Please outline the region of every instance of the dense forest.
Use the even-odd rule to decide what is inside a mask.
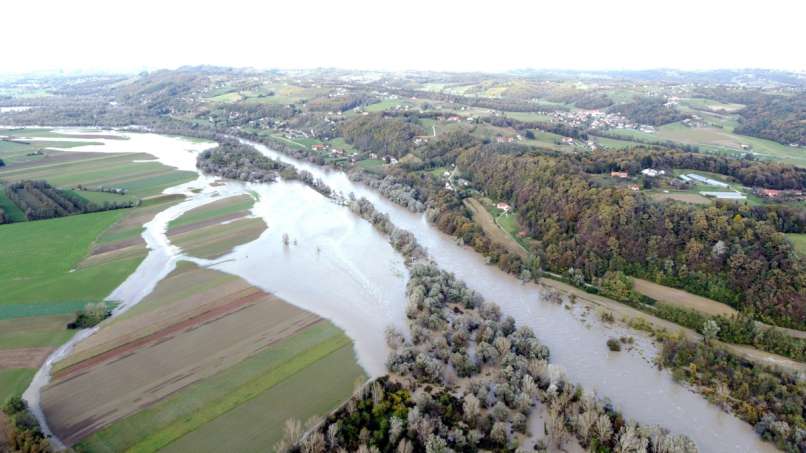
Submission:
[[[572,94],[560,98],[561,101],[573,104],[577,107],[583,109],[603,109],[613,105],[613,101],[606,93],[593,91],[583,91]]]
[[[741,117],[739,126],[735,129],[736,133],[765,138],[784,144],[795,144],[806,147],[806,103],[806,93],[800,93],[790,97],[778,96],[765,96],[756,102],[750,104],[738,113]]]
[[[722,87],[716,88],[701,88],[698,93],[702,96],[718,100],[722,102],[742,104],[746,107],[738,111],[740,118],[739,125],[735,129],[736,133],[769,139],[784,144],[795,144],[806,147],[806,124],[803,120],[806,116],[806,92],[799,91],[790,95],[768,94],[757,90]]]
[[[313,111],[332,112],[344,112],[355,108],[372,104],[380,101],[376,98],[362,94],[349,94],[338,96],[324,96],[313,99],[305,104],[306,108]]]
[[[5,440],[0,446],[3,450],[12,453],[46,453],[52,451],[51,447],[46,437],[42,431],[37,420],[31,412],[25,400],[18,396],[13,396],[3,403],[2,411],[8,419],[8,423],[7,427],[0,426],[0,429],[5,428],[6,433],[3,433]]]
[[[802,328],[806,325],[806,291],[803,260],[794,253],[788,241],[770,224],[719,206],[697,207],[675,203],[658,203],[626,189],[596,187],[585,175],[581,166],[573,159],[561,157],[498,155],[478,147],[462,153],[457,162],[473,181],[495,198],[509,201],[518,209],[522,223],[532,237],[538,240],[538,249],[534,251],[548,270],[563,273],[572,269],[589,281],[602,276],[609,270],[618,270],[716,299],[784,325]]]
[[[251,182],[273,182],[276,178],[277,172],[287,167],[283,164],[269,158],[258,152],[253,148],[234,141],[225,141],[215,148],[204,151],[197,156],[197,168],[208,174],[216,175],[228,178]]]
[[[643,97],[632,102],[614,106],[609,109],[612,112],[621,114],[631,120],[641,124],[646,124],[656,126],[660,126],[665,124],[683,120],[688,116],[682,113],[672,106],[667,106],[664,99],[655,97]]]
[[[388,117],[381,114],[372,114],[359,116],[344,123],[341,128],[341,133],[348,142],[360,150],[367,152],[373,152],[381,156],[389,155],[399,158],[408,153],[413,147],[413,137],[424,133],[415,123],[396,117]]]

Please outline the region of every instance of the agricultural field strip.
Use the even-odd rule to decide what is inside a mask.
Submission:
[[[134,160],[153,160],[153,156],[145,153],[132,154],[122,153],[74,153],[57,151],[53,151],[54,154],[73,158],[68,162],[54,162],[40,161],[30,162],[25,165],[10,165],[3,169],[0,169],[0,179],[6,179],[10,176],[23,175],[22,177],[17,176],[17,179],[32,179],[28,174],[39,174],[35,172],[45,172],[45,174],[51,174],[60,170],[65,173],[68,173],[76,167],[87,167],[91,169],[95,169],[110,168],[118,166],[123,160],[126,163],[133,163]]]
[[[229,253],[235,247],[256,240],[266,229],[266,225],[263,219],[257,218],[243,218],[230,223],[212,225],[171,236],[172,243],[182,249],[184,254],[200,258],[213,259]]]
[[[164,453],[180,453],[191,451],[198,453],[217,453],[216,440],[227,438],[229,447],[235,451],[251,451],[257,446],[264,451],[270,446],[276,445],[284,435],[284,422],[290,418],[309,421],[312,417],[320,417],[330,413],[337,408],[354,393],[357,383],[367,380],[362,370],[355,362],[354,350],[349,343],[340,348],[314,362],[287,379],[283,380],[262,393],[183,436],[160,450]],[[229,435],[237,432],[236,436]]]
[[[198,381],[176,392],[162,400],[126,418],[120,420],[81,441],[81,446],[90,451],[103,452],[115,452],[124,451],[133,445],[166,427],[176,420],[189,417],[206,406],[222,399],[235,392],[244,385],[263,376],[287,361],[320,343],[334,341],[345,336],[340,330],[328,322],[320,322],[276,343],[209,378]]]
[[[204,274],[189,274],[190,277],[198,275],[198,279],[187,278],[168,282],[176,290],[170,294],[156,293],[140,303],[145,305],[136,312],[115,318],[105,322],[97,333],[77,346],[72,353],[54,366],[54,372],[57,376],[62,370],[149,336],[154,335],[178,324],[194,319],[203,317],[220,310],[220,306],[239,300],[248,300],[258,293],[255,289],[245,287],[238,282]],[[184,287],[183,284],[194,285]]]
[[[212,222],[230,220],[237,218],[229,216],[247,216],[255,201],[253,196],[245,194],[223,198],[191,210],[187,212],[180,217],[169,223],[169,234],[181,227],[202,222]]]
[[[5,349],[0,349],[0,369],[15,368],[38,368],[47,357],[55,348],[51,347],[29,347],[27,348]]]
[[[45,409],[55,429],[66,442],[72,443],[109,424],[157,401],[190,384],[227,368],[268,346],[321,320],[306,312],[290,318],[286,317],[275,325],[268,325],[277,313],[264,302],[253,301],[248,305],[216,319],[204,319],[201,324],[195,322],[142,342],[130,344],[111,352],[103,361],[90,360],[69,371],[78,373],[71,376],[59,374],[56,381],[46,388],[44,396]],[[94,395],[85,403],[78,403],[74,400],[82,395]],[[103,384],[111,382],[116,383],[111,388]]]
[[[128,452],[134,453],[155,451],[166,446],[175,440],[256,397],[281,382],[292,377],[312,364],[351,344],[350,340],[345,336],[336,341],[321,343],[294,357],[273,369],[268,373],[244,385],[224,398],[209,405],[187,418],[179,419],[130,448]]]
[[[0,320],[0,348],[5,349],[40,347],[56,347],[68,340],[75,332],[64,328],[68,323],[74,320],[75,316],[72,312],[68,314],[32,316]]]
[[[633,278],[634,286],[635,291],[653,298],[659,301],[682,308],[692,310],[712,316],[723,316],[730,317],[739,313],[736,310],[725,304],[677,289],[664,286],[642,279]]]

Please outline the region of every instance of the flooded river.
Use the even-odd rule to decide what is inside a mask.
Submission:
[[[178,259],[185,259],[242,277],[254,285],[332,321],[353,339],[359,362],[371,376],[383,374],[385,357],[384,331],[389,324],[405,330],[405,297],[406,271],[401,258],[368,223],[300,183],[281,181],[270,184],[248,184],[233,182],[211,186],[212,179],[201,177],[196,181],[168,190],[189,195],[187,200],[164,211],[148,224],[143,235],[151,249],[147,259],[109,298],[123,302],[115,314],[141,301],[174,266]],[[749,425],[725,413],[677,383],[638,352],[610,353],[604,343],[610,336],[635,335],[641,350],[650,357],[654,352],[651,342],[635,332],[601,324],[592,313],[584,320],[582,303],[570,309],[542,300],[539,286],[524,283],[484,263],[484,258],[430,226],[422,214],[414,214],[390,202],[365,186],[351,182],[344,173],[326,170],[288,157],[258,144],[246,142],[268,156],[307,170],[337,191],[366,197],[398,226],[411,231],[441,267],[452,272],[522,324],[531,326],[540,340],[551,348],[552,361],[565,369],[570,380],[611,399],[625,415],[646,424],[657,424],[692,437],[702,452],[775,451],[773,447],[760,441]],[[269,227],[257,240],[237,247],[233,252],[212,262],[184,256],[165,237],[167,223],[193,208],[224,196],[251,193],[259,198],[251,213],[263,219]],[[37,411],[39,390],[49,379],[49,367],[55,360],[68,354],[73,345],[94,331],[86,330],[54,354],[38,374],[25,396]],[[175,147],[168,153],[134,147],[182,169],[195,168],[195,152]],[[292,242],[287,247],[280,238],[287,233]],[[116,152],[126,151],[123,143],[115,144]],[[142,134],[128,134],[131,140]],[[80,152],[83,147],[69,149]]]

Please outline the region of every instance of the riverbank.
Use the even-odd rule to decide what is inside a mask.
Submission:
[[[504,315],[513,316],[517,322],[532,328],[540,340],[551,349],[553,360],[582,385],[617,402],[617,406],[626,415],[644,423],[664,425],[673,431],[687,433],[704,451],[773,451],[773,447],[759,439],[749,425],[721,411],[692,391],[681,391],[684,387],[674,381],[669,373],[659,371],[653,362],[640,353],[608,353],[604,341],[613,334],[612,328],[595,317],[580,319],[584,304],[570,305],[569,309],[546,301],[548,290],[532,283],[526,283],[487,264],[482,256],[466,246],[457,245],[455,238],[442,233],[421,214],[412,212],[392,202],[367,186],[351,181],[344,172],[323,168],[279,152],[259,143],[244,141],[268,156],[293,165],[299,170],[306,170],[338,192],[367,198],[397,225],[411,232],[440,266],[466,281],[469,287],[499,304]],[[648,351],[654,356],[655,347],[644,333],[635,335],[635,349]],[[657,410],[661,407],[677,410]]]
[[[233,274],[199,269],[188,274],[184,259],[205,261],[232,253],[232,248],[264,237],[268,215],[252,204],[268,188],[229,181],[221,183],[201,176],[195,181],[168,189],[169,194],[182,195],[181,200],[166,196],[167,207],[122,219],[107,230],[111,240],[96,244],[89,260],[100,266],[113,257],[143,249],[140,265],[107,298],[120,302],[112,317],[100,326],[83,332],[51,354],[24,395],[46,434],[58,434],[50,439],[56,449],[81,441],[100,429],[107,433],[90,442],[102,449],[113,443],[116,450],[158,443],[162,448],[185,438],[196,452],[214,444],[208,440],[234,436],[228,444],[262,437],[261,445],[270,446],[279,438],[285,417],[307,418],[327,411],[350,395],[356,379],[365,380],[366,372],[358,365],[353,344],[343,331],[308,311],[281,301]],[[251,423],[258,431],[250,435],[219,429],[239,417],[253,421],[255,409],[264,414],[269,429]],[[180,167],[196,173],[195,154],[160,148],[154,151]],[[179,421],[167,423],[190,402],[205,400],[212,406],[197,406],[193,425]],[[231,391],[227,398],[210,390],[210,380],[224,379]],[[286,355],[292,342],[302,348],[279,363],[273,345]],[[204,272],[179,285],[167,275],[179,266],[185,279]],[[265,377],[258,386],[254,373],[257,359]],[[322,326],[326,326],[328,340],[317,343]],[[304,393],[304,401],[286,401]],[[279,316],[288,311],[306,316]],[[242,388],[232,389],[233,382],[241,382]],[[167,359],[170,365],[152,366]],[[158,425],[149,424],[155,417],[161,421]],[[300,410],[286,411],[290,405]]]
[[[736,310],[724,304],[680,290],[663,286],[642,279],[633,279],[635,291],[671,306],[687,310],[691,310],[711,316],[722,316],[730,318],[738,314]],[[549,278],[542,278],[543,283],[561,288],[566,292],[570,292],[568,288],[574,288],[573,294],[591,302],[608,306],[611,310],[628,315],[633,318],[639,318],[670,332],[678,330],[695,334],[691,339],[701,338],[700,334],[687,327],[657,317],[614,300],[588,293],[572,286]],[[473,214],[473,218],[489,238],[503,246],[509,251],[526,260],[528,252],[508,233],[497,224],[491,214],[486,210],[481,202],[472,197],[465,200],[465,204]],[[802,378],[806,377],[806,364],[774,353],[761,350],[751,346],[720,342],[715,342],[721,347],[741,357],[759,364],[777,367],[785,371],[797,373]],[[778,328],[761,323],[756,323],[764,329],[776,329],[795,338],[806,338],[806,332]]]
[[[702,341],[703,337],[700,333],[672,322],[651,315],[645,312],[608,298],[586,292],[574,286],[549,278],[541,278],[540,283],[548,287],[558,290],[567,295],[573,295],[577,301],[583,301],[611,314],[625,325],[630,327],[639,326],[641,330],[647,330],[646,326],[651,327],[651,331],[662,332],[669,335],[681,334],[687,339],[693,341]],[[806,379],[806,364],[778,355],[759,350],[753,347],[733,344],[716,340],[712,340],[713,345],[754,363],[779,369],[779,370],[796,374],[802,379]],[[634,322],[639,319],[639,323]]]

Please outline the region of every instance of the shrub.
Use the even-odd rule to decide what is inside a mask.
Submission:
[[[621,344],[618,339],[614,338],[611,338],[607,340],[607,345],[611,352],[612,351],[621,351]]]

